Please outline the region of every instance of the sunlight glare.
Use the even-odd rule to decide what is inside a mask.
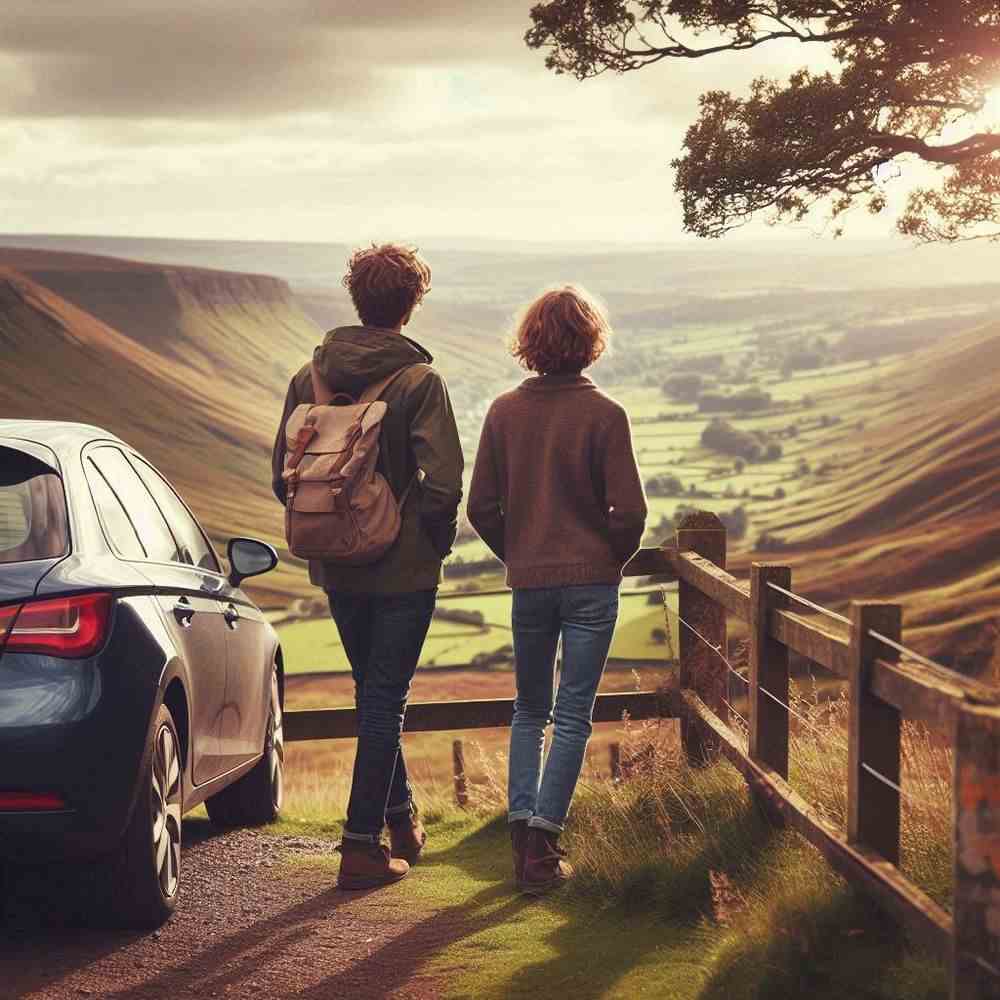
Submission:
[[[988,127],[993,128],[1000,129],[1000,85],[999,85],[986,94],[983,110],[981,114],[982,119]]]

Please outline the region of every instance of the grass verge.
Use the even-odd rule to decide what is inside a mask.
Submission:
[[[909,950],[901,933],[830,870],[823,859],[795,833],[773,829],[758,815],[739,776],[724,763],[692,770],[646,730],[636,738],[647,749],[641,774],[620,785],[598,780],[581,787],[565,842],[579,874],[562,892],[540,901],[528,901],[512,890],[506,825],[500,814],[501,780],[482,786],[471,813],[456,810],[444,786],[423,791],[421,801],[431,838],[426,855],[406,885],[406,908],[422,915],[418,954],[407,952],[415,973],[429,974],[445,984],[444,997],[465,998],[551,997],[566,994],[581,998],[647,997],[709,1000],[767,998],[930,1000],[947,996],[946,971]],[[321,800],[292,793],[282,832],[336,835],[334,800],[347,789],[327,787]],[[300,863],[330,868],[336,861],[309,859]]]

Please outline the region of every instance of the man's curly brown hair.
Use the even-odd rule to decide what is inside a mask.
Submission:
[[[356,250],[348,261],[348,269],[342,282],[348,290],[361,322],[366,325],[394,328],[412,312],[431,288],[431,269],[415,248],[393,243],[373,244],[369,247]]]
[[[609,346],[612,332],[605,306],[580,286],[566,285],[548,290],[526,308],[517,322],[510,351],[523,367],[539,374],[561,374],[578,373],[595,362]]]

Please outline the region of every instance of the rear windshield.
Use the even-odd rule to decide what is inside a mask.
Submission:
[[[61,557],[68,552],[68,521],[62,480],[51,468],[32,456],[12,448],[0,447],[0,564]]]

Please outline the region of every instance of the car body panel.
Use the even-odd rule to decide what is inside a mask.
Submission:
[[[221,738],[223,753],[231,765],[244,761],[258,753],[264,742],[270,695],[271,671],[262,672],[258,666],[258,650],[269,647],[268,626],[262,613],[255,606],[231,601],[225,606],[230,614],[226,629],[227,659],[227,696],[222,722]]]
[[[60,562],[60,557],[40,560],[33,560],[28,562],[0,564],[0,605],[17,602],[33,596],[46,575]]]
[[[104,649],[84,661],[0,651],[0,789],[56,792],[65,798],[66,809],[41,813],[0,812],[0,858],[29,859],[93,855],[111,850],[120,840],[137,798],[145,750],[158,709],[167,695],[182,698],[186,734],[183,783],[185,812],[252,769],[263,751],[271,673],[277,658],[277,636],[248,596],[221,574],[178,563],[122,560],[113,552],[101,524],[83,466],[89,446],[114,444],[128,456],[137,454],[123,442],[97,427],[52,422],[0,420],[0,442],[27,451],[59,471],[64,483],[72,549],[64,558],[0,565],[0,603],[105,590],[115,595],[112,625]],[[173,611],[185,597],[206,629],[203,637],[179,623]],[[225,706],[234,709],[234,753],[223,753],[221,742]],[[223,613],[231,602],[240,612],[236,630],[227,627]]]

